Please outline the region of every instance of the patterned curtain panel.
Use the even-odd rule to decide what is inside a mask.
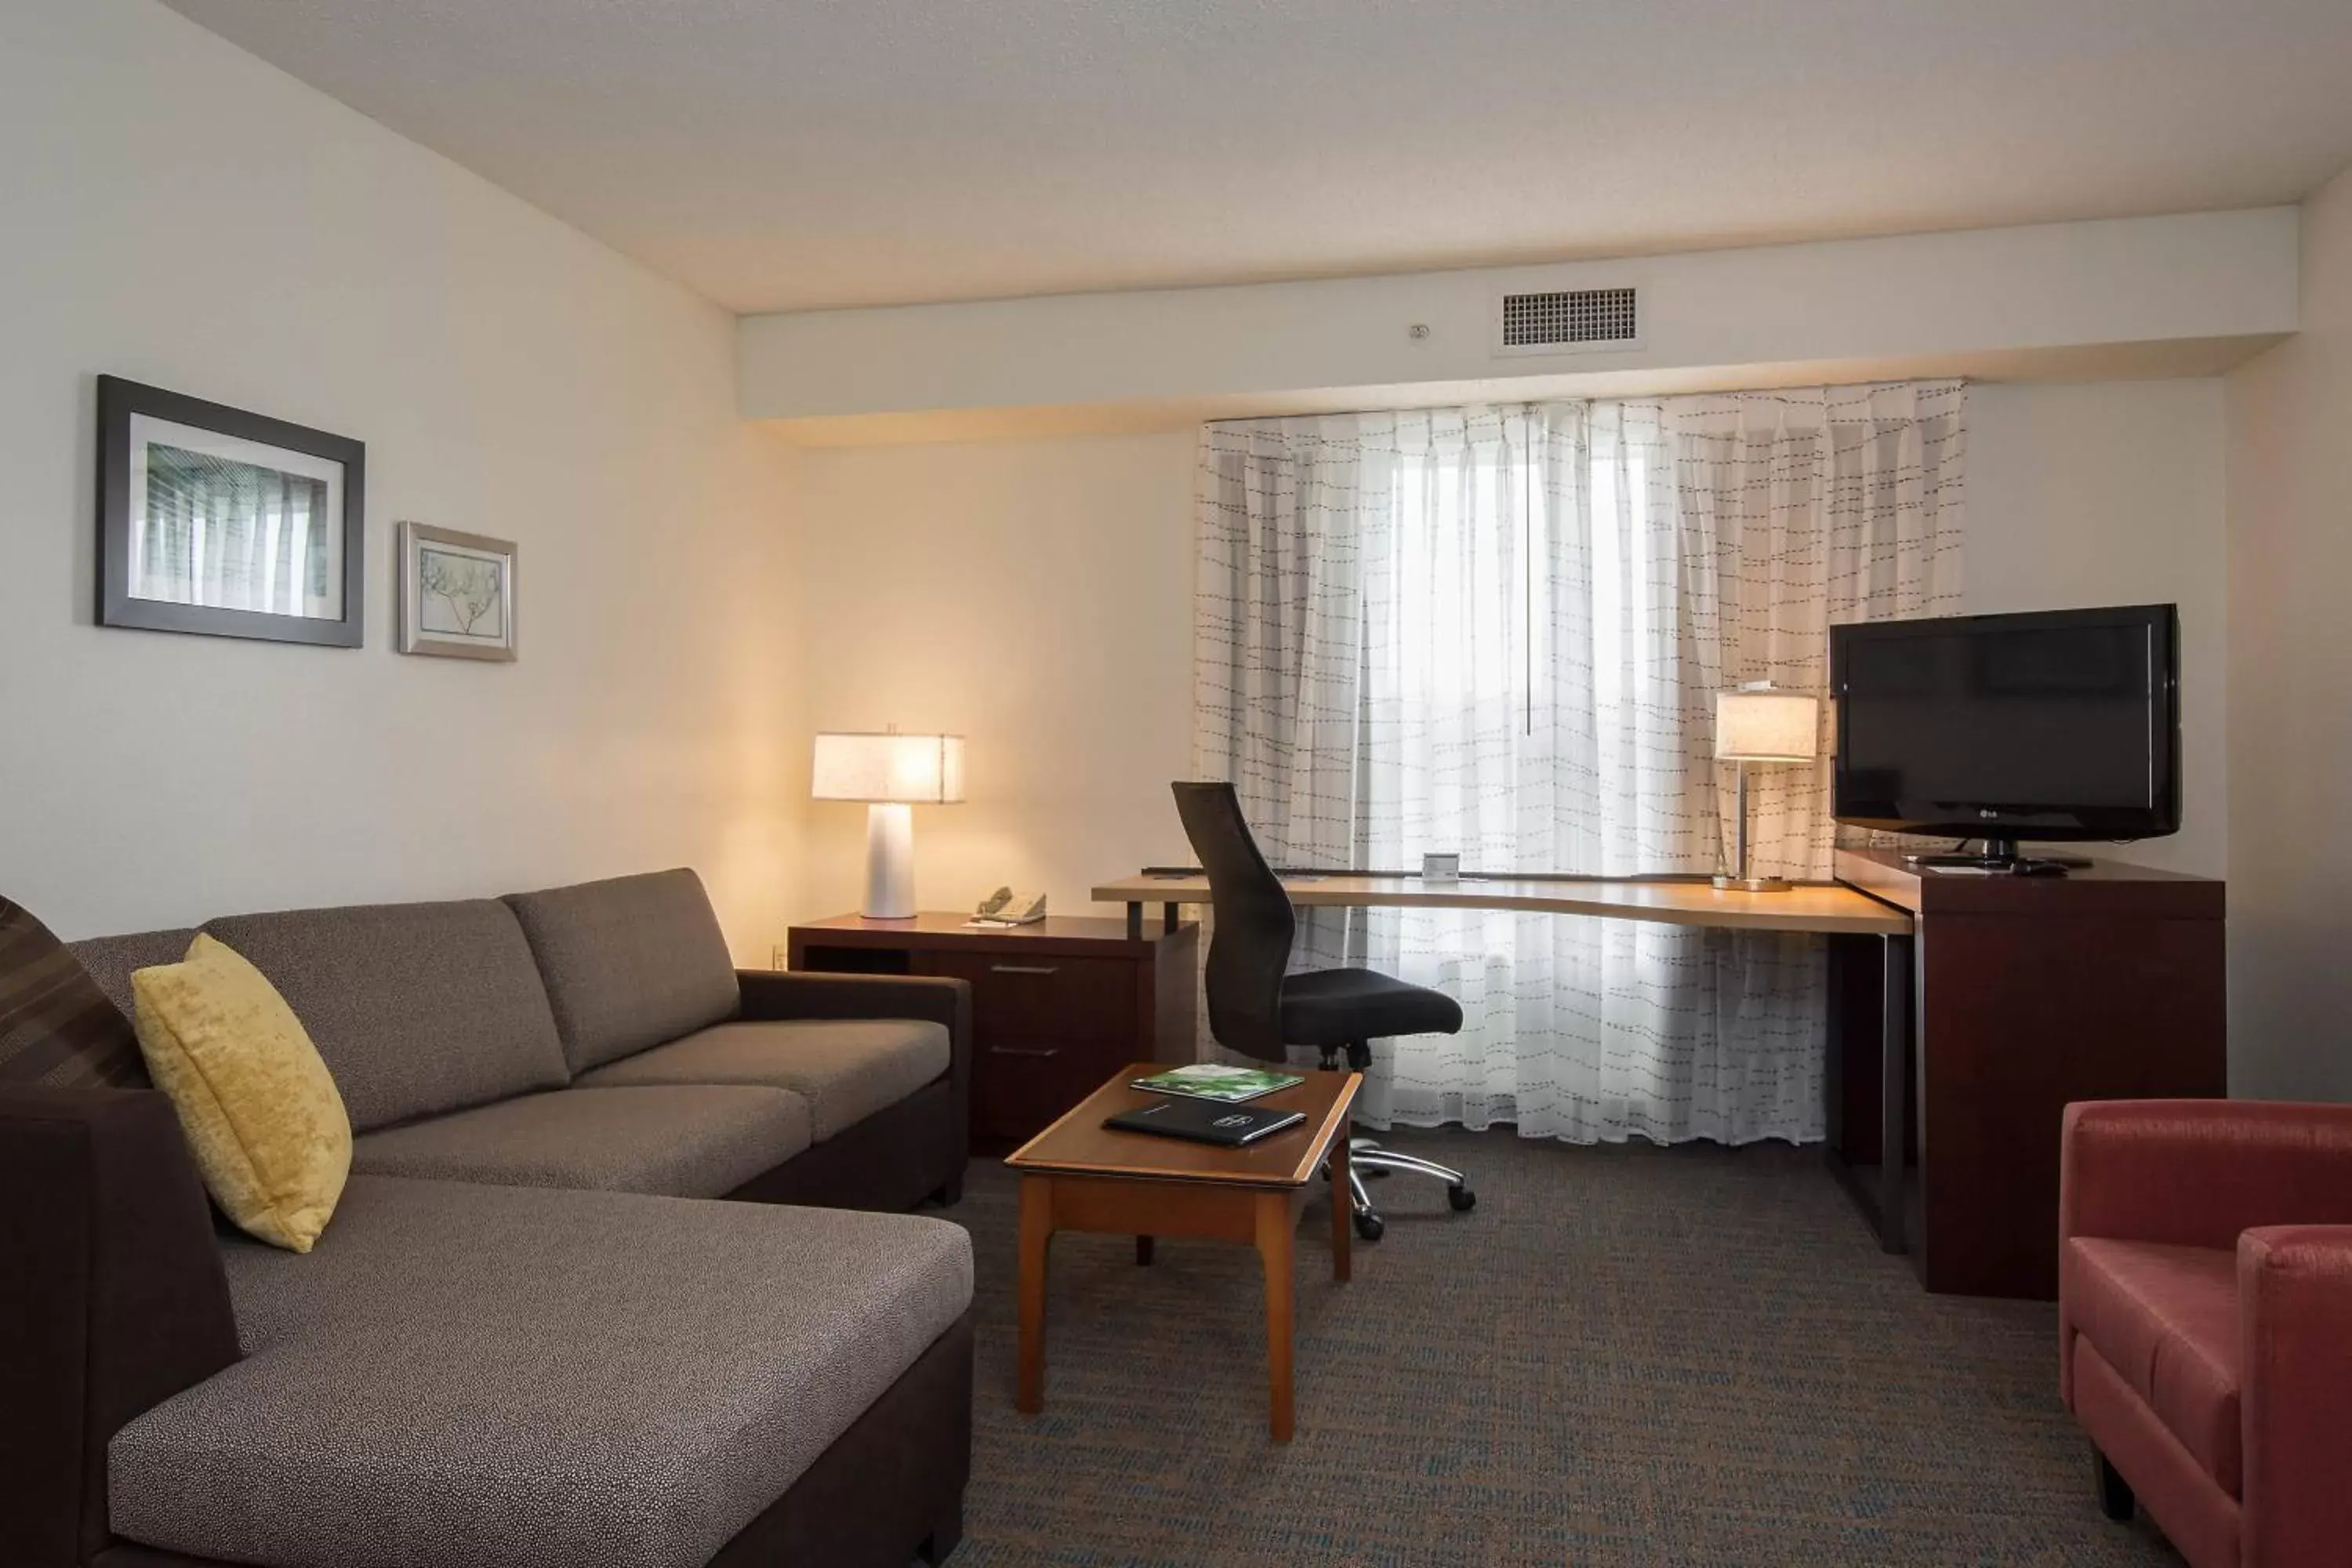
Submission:
[[[1210,425],[1202,435],[1195,753],[1199,775],[1234,781],[1271,859],[1290,867],[1412,868],[1425,850],[1458,850],[1471,870],[1607,873],[1715,870],[1732,826],[1712,751],[1713,693],[1748,679],[1821,690],[1829,624],[1958,608],[1965,389],[1940,384],[1645,402],[1575,404]],[[1468,1018],[1462,1035],[1394,1041],[1368,1098],[1369,1121],[1515,1122],[1523,1134],[1576,1141],[1815,1139],[1822,1134],[1822,978],[1818,943],[1805,939],[1501,912],[1317,911],[1302,921],[1298,967],[1363,962],[1457,995]],[[1759,772],[1759,863],[1788,875],[1825,876],[1832,846],[1825,766]]]
[[[1739,394],[1670,400],[1648,405],[1672,435],[1678,532],[1690,582],[1687,621],[1701,708],[1714,689],[1757,679],[1808,692],[1827,689],[1827,629],[1832,624],[1960,613],[1967,389],[1955,382]],[[1759,874],[1820,879],[1832,869],[1831,769],[1826,762],[1813,768],[1759,767],[1750,781]],[[1711,709],[1696,714],[1692,759],[1711,770]],[[1730,790],[1720,800],[1721,832],[1732,831]],[[1830,752],[1829,714],[1825,704],[1821,752]]]

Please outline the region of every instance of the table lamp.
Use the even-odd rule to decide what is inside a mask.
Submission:
[[[1819,700],[1812,695],[1777,689],[1768,682],[1755,682],[1716,694],[1715,757],[1738,764],[1736,868],[1731,873],[1714,876],[1714,886],[1719,889],[1767,892],[1788,890],[1791,885],[1786,879],[1751,875],[1748,786],[1750,765],[1759,763],[1805,763],[1818,756]]]
[[[905,920],[916,915],[913,884],[911,805],[959,803],[964,799],[964,740],[958,735],[902,735],[894,731],[883,733],[821,732],[814,739],[812,795],[817,800],[863,801],[868,804],[866,889],[860,913],[869,919]]]

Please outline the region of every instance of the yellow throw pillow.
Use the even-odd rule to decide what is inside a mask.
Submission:
[[[132,976],[135,1030],[152,1080],[172,1100],[207,1189],[234,1223],[260,1240],[307,1254],[328,1223],[350,1174],[352,1142],[349,1117],[329,1071],[305,1030],[273,985],[245,958],[208,935],[197,934],[183,963],[138,970]]]

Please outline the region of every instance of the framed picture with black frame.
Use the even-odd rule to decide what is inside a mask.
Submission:
[[[362,645],[364,562],[364,447],[362,442],[107,375],[98,376],[97,620],[106,626],[355,647]]]

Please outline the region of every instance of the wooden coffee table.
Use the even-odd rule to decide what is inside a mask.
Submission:
[[[1031,1415],[1043,1408],[1045,1272],[1051,1237],[1062,1230],[1134,1235],[1139,1264],[1150,1264],[1154,1237],[1180,1235],[1255,1245],[1264,1265],[1272,1437],[1286,1442],[1293,1436],[1294,1232],[1318,1173],[1328,1170],[1330,1183],[1335,1279],[1349,1279],[1351,1219],[1345,1173],[1350,1114],[1362,1078],[1352,1072],[1307,1072],[1301,1085],[1248,1102],[1254,1108],[1299,1110],[1304,1122],[1235,1150],[1102,1127],[1106,1119],[1160,1098],[1129,1087],[1131,1080],[1165,1068],[1165,1063],[1130,1066],[1006,1159],[1021,1173],[1018,1409]]]

